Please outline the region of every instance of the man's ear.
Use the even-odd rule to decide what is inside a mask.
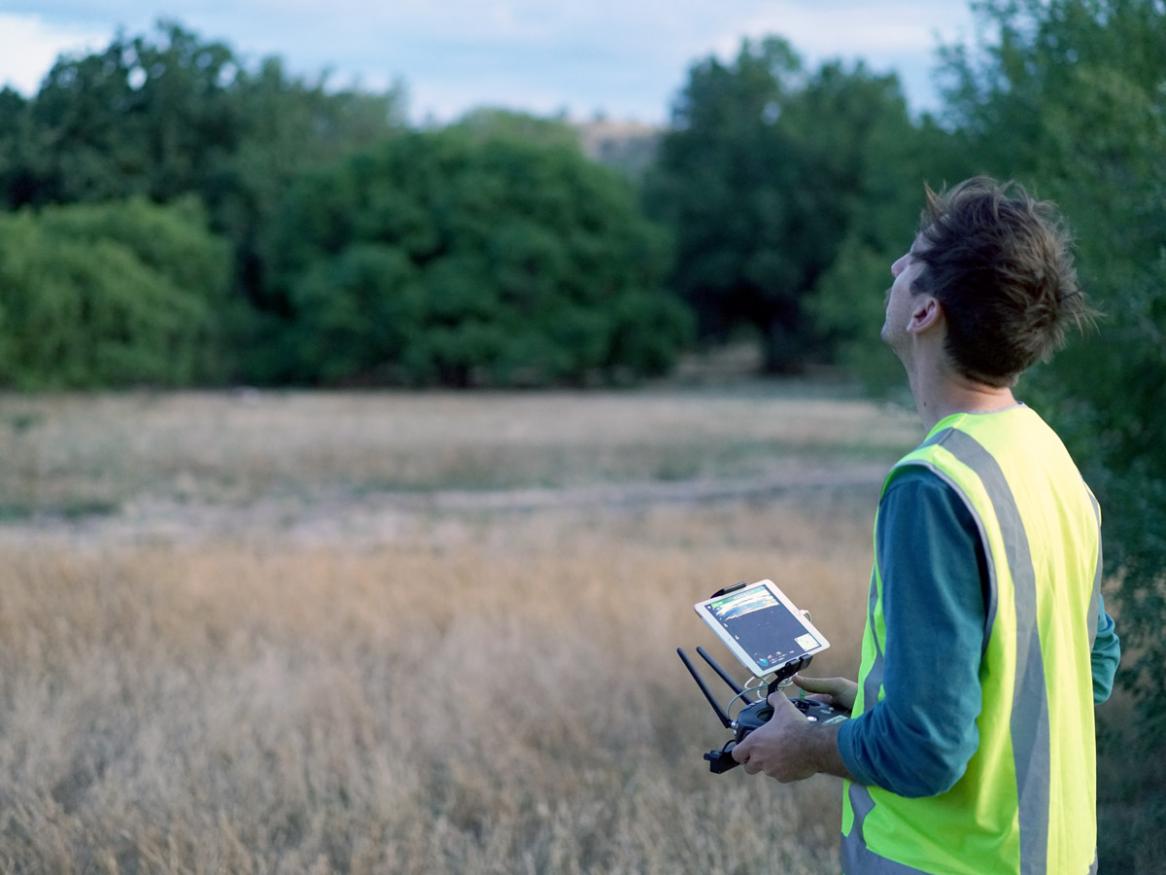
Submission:
[[[907,329],[908,333],[919,334],[927,332],[942,322],[943,318],[942,304],[934,297],[926,294],[921,294],[912,300],[912,307]]]

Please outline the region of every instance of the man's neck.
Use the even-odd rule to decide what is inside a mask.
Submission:
[[[943,368],[918,369],[909,376],[910,387],[916,403],[917,411],[927,432],[941,419],[956,413],[972,413],[977,414],[997,412],[1016,406],[1017,402],[1010,387],[995,387],[974,381]]]

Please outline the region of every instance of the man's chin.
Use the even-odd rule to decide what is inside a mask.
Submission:
[[[895,342],[896,339],[888,333],[885,329],[881,332],[880,337],[883,343],[895,356],[900,362],[906,366],[907,362],[903,345]]]

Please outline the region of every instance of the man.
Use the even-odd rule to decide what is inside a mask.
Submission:
[[[1100,510],[1061,442],[1036,413],[1012,397],[1018,375],[1062,344],[1066,327],[1089,319],[1064,235],[1049,205],[979,176],[939,196],[930,191],[920,230],[910,250],[892,265],[882,337],[901,360],[928,437],[892,469],[884,484],[875,521],[875,555],[858,680],[794,678],[801,688],[852,711],[852,720],[827,728],[808,722],[780,692],[771,697],[775,716],[732,752],[749,773],[764,772],[784,783],[822,772],[844,777],[842,861],[849,873],[1083,873],[1096,871],[1096,819],[1094,705],[1109,697],[1120,648],[1101,598]]]

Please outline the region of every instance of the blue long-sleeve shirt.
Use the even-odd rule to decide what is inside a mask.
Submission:
[[[899,474],[885,492],[880,503],[876,541],[884,589],[883,606],[888,638],[896,643],[885,652],[884,699],[858,717],[843,724],[837,737],[840,754],[849,771],[862,784],[873,784],[903,796],[926,796],[944,792],[958,781],[979,744],[976,721],[982,700],[979,681],[989,580],[986,554],[971,512],[952,487],[926,468],[912,467]],[[1109,697],[1120,654],[1120,642],[1102,602],[1092,657],[1094,700],[1099,704]]]

